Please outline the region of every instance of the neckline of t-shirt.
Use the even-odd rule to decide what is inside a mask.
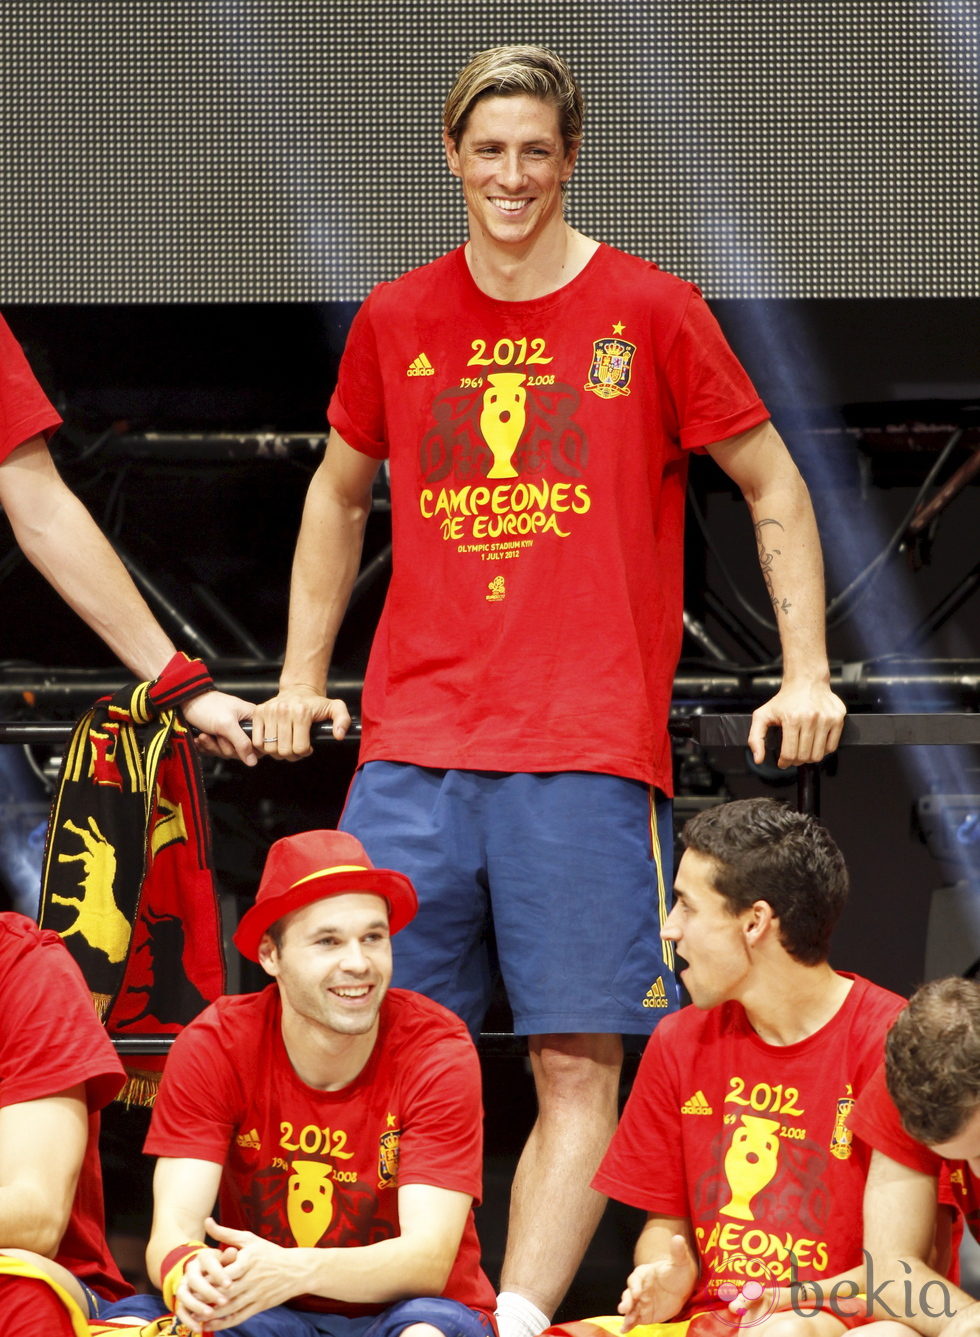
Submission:
[[[854,1007],[863,982],[861,977],[846,971],[836,971],[838,975],[853,982],[837,1011],[818,1029],[803,1039],[788,1045],[779,1045],[766,1041],[752,1026],[743,1008],[740,1020],[748,1036],[756,1046],[768,1053],[790,1056],[798,1055],[811,1046],[823,1043],[836,1026],[841,1025],[850,1011]]]
[[[469,286],[474,299],[495,309],[511,312],[542,312],[574,296],[578,287],[586,282],[595,272],[610,249],[606,243],[599,242],[594,252],[580,271],[565,284],[547,294],[535,298],[512,300],[496,298],[484,292],[476,282],[471,273],[465,257],[465,243],[457,248],[456,255],[463,283]]]
[[[328,1088],[319,1087],[306,1082],[293,1065],[288,1052],[282,1032],[281,1017],[281,999],[278,1003],[277,1022],[273,1029],[273,1041],[278,1047],[281,1060],[290,1079],[298,1090],[308,1096],[326,1101],[344,1102],[364,1088],[372,1086],[377,1072],[379,1057],[383,1036],[388,1028],[388,1010],[385,1006],[387,997],[382,1002],[381,1021],[372,1050],[360,1071],[347,1083],[340,1087]]]

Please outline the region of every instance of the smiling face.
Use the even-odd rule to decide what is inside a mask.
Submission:
[[[551,230],[562,226],[562,184],[570,180],[577,150],[566,151],[561,135],[557,109],[549,103],[527,95],[485,97],[474,105],[457,144],[443,136],[449,169],[462,181],[471,238],[486,238],[505,246],[525,246]]]
[[[751,959],[744,927],[754,916],[752,908],[734,916],[725,898],[714,889],[715,861],[689,848],[680,859],[674,886],[674,905],[661,933],[662,938],[673,943],[676,950],[689,964],[679,974],[694,1004],[702,1010],[738,998],[750,971]]]
[[[372,894],[346,893],[319,900],[292,913],[284,918],[278,946],[267,933],[259,946],[260,965],[279,985],[285,1023],[305,1025],[341,1036],[367,1035],[376,1027],[380,1006],[391,980],[392,964],[387,902]]]

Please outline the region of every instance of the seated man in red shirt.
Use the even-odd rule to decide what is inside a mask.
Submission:
[[[219,999],[188,1025],[176,1041],[168,1058],[145,1149],[158,1158],[154,1181],[154,1218],[146,1257],[150,1276],[161,1283],[166,1304],[191,1331],[226,1332],[237,1337],[364,1337],[493,1337],[494,1290],[481,1269],[471,1204],[481,1192],[482,1114],[478,1057],[464,1024],[440,1005],[414,993],[391,988],[391,936],[411,920],[418,906],[413,885],[399,872],[374,868],[353,835],[315,830],[279,841],[271,848],[256,901],[234,934],[237,947],[275,980],[261,993]],[[110,1317],[157,1317],[164,1305],[142,1295],[115,1307]],[[218,1199],[221,1224],[211,1217]]]
[[[980,1240],[980,981],[949,977],[923,985],[896,1020],[887,1039],[885,1062],[857,1103],[852,1123],[855,1133],[874,1148],[865,1197],[865,1244],[870,1256],[874,1284],[868,1286],[877,1314],[895,1319],[927,1337],[957,1337],[980,1333],[980,1301],[948,1281],[935,1267],[931,1251],[942,1199],[959,1207],[972,1234]]]
[[[106,1301],[115,1301],[131,1292],[111,1259],[105,1239],[98,1148],[99,1111],[120,1091],[126,1074],[97,1016],[82,975],[58,936],[18,914],[2,913],[0,917],[0,1280],[0,1332],[6,1337],[66,1337],[84,1330],[83,1319],[97,1316]]]
[[[842,854],[819,821],[769,799],[749,799],[712,807],[687,822],[675,886],[675,904],[662,932],[686,964],[680,975],[694,1003],[662,1021],[648,1043],[623,1117],[593,1183],[600,1191],[648,1213],[616,1319],[592,1320],[613,1333],[651,1324],[678,1333],[723,1333],[743,1323],[762,1333],[833,1337],[855,1321],[851,1312],[864,1281],[861,1208],[869,1151],[852,1138],[849,1124],[853,1102],[881,1061],[885,1033],[903,1000],[867,980],[835,970],[828,961],[830,938],[846,899],[848,880]]]

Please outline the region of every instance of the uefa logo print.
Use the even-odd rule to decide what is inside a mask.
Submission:
[[[726,1260],[726,1266],[752,1272],[752,1276],[740,1284],[734,1281],[723,1282],[716,1291],[717,1298],[729,1306],[719,1312],[718,1317],[731,1326],[745,1328],[760,1324],[775,1310],[779,1302],[779,1281],[759,1259],[749,1259],[740,1255],[730,1255]],[[752,1318],[744,1317],[747,1310],[755,1305]],[[730,1307],[736,1305],[735,1311]]]

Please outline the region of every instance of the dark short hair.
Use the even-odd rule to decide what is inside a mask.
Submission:
[[[714,861],[713,888],[726,899],[734,916],[761,900],[768,903],[779,921],[780,940],[789,955],[809,966],[827,960],[831,935],[846,901],[849,882],[843,856],[824,826],[812,815],[796,811],[784,803],[764,798],[731,801],[702,811],[686,823],[681,834],[685,847]]]
[[[956,977],[932,981],[919,988],[894,1023],[886,1040],[886,1082],[907,1133],[929,1146],[946,1142],[957,1135],[980,1106],[980,981]]]
[[[491,48],[475,55],[458,74],[444,104],[443,123],[449,139],[457,146],[475,104],[486,97],[528,95],[555,106],[566,153],[582,141],[584,104],[581,91],[564,60],[547,48],[531,45],[511,45]]]

